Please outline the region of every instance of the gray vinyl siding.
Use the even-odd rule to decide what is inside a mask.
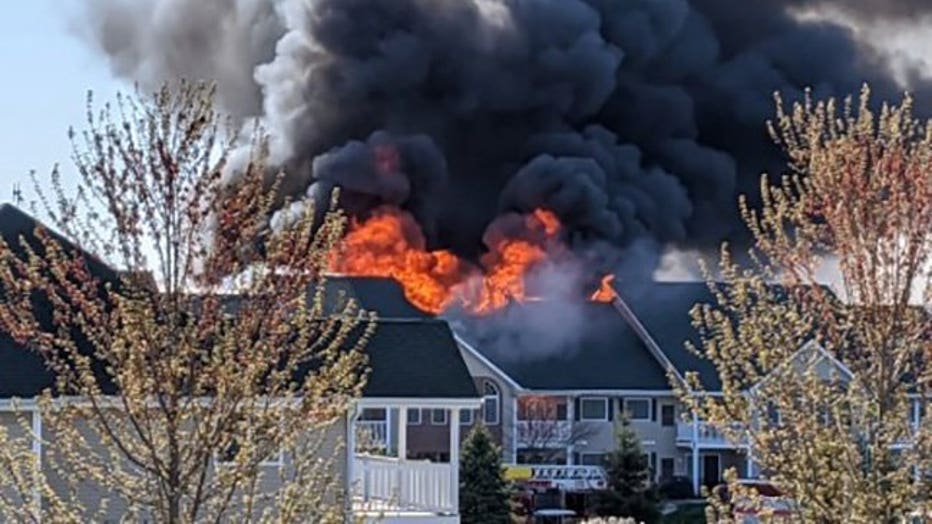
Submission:
[[[83,479],[76,482],[74,478],[67,480],[57,473],[56,464],[66,464],[55,445],[57,438],[51,429],[44,425],[42,435],[44,443],[42,447],[42,471],[52,490],[65,500],[70,501],[85,509],[84,518],[89,522],[120,522],[127,514],[127,506],[116,493],[109,492],[98,483]],[[322,460],[333,468],[333,501],[338,503],[345,485],[346,463],[343,443],[346,432],[346,420],[342,418],[327,429],[319,448]],[[18,444],[31,449],[32,412],[18,412],[0,412],[0,424],[11,438],[19,438]],[[286,452],[282,467],[273,465],[263,466],[260,475],[260,492],[271,493],[280,488],[282,473],[287,477],[293,471],[294,461]],[[102,444],[91,447],[90,453],[104,456],[107,448]],[[132,521],[151,521],[149,515],[133,515]]]

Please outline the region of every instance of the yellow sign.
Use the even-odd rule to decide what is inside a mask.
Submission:
[[[504,471],[504,475],[507,480],[530,480],[533,476],[533,471],[531,467],[519,466],[505,466]]]

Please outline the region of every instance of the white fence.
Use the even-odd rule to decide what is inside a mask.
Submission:
[[[700,421],[697,426],[697,430],[696,434],[698,443],[703,446],[720,447],[742,447],[744,443],[740,442],[736,443],[731,441],[720,431],[716,427],[709,423]],[[692,443],[694,437],[693,432],[693,424],[689,422],[677,424],[677,440],[679,444],[688,444]],[[740,429],[737,425],[735,429]]]
[[[359,454],[355,456],[353,489],[356,500],[362,503],[363,507],[367,504],[377,507],[389,507],[404,510],[428,511],[438,513],[457,513],[454,492],[459,487],[453,485],[453,471],[450,463],[434,463],[427,461],[401,460],[394,458]]]

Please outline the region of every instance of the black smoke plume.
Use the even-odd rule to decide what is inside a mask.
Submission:
[[[480,253],[483,230],[499,215],[545,206],[557,213],[567,228],[570,245],[590,253],[593,246],[610,246],[621,253],[634,243],[702,249],[741,235],[735,203],[738,192],[754,193],[760,172],[780,173],[783,162],[765,133],[764,121],[773,114],[773,91],[781,91],[788,100],[798,99],[808,87],[818,96],[855,94],[863,82],[870,82],[880,98],[896,98],[900,90],[880,54],[859,42],[846,24],[798,18],[800,10],[836,9],[853,19],[919,20],[932,11],[932,1],[674,0],[93,0],[80,27],[108,57],[115,73],[148,86],[180,76],[217,79],[221,104],[245,123],[256,117],[273,135],[273,157],[287,172],[286,188],[291,194],[317,198],[335,184],[347,189],[347,204],[359,213],[386,203],[406,208],[420,221],[432,247],[446,247],[473,259]],[[914,84],[920,103],[929,85]]]

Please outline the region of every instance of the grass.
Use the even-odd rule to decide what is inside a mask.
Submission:
[[[705,503],[696,503],[694,504],[685,504],[679,507],[674,512],[664,516],[662,520],[662,524],[703,524],[706,522],[705,517]]]

